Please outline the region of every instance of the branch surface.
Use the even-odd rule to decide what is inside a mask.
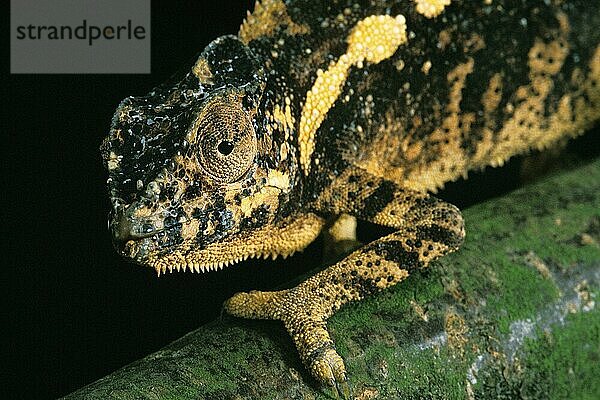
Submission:
[[[339,352],[346,361],[356,399],[425,399],[600,398],[600,312],[595,302],[600,291],[600,165],[599,161],[550,177],[500,198],[477,205],[464,211],[467,227],[467,239],[463,248],[389,290],[343,309],[330,319],[329,327]],[[318,387],[302,366],[291,340],[279,322],[249,321],[226,317],[201,327],[155,353],[133,363],[67,396],[72,399],[326,399],[332,396]]]

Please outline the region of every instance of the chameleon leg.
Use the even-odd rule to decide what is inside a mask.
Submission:
[[[341,241],[357,241],[356,232],[357,222],[355,217],[347,214],[341,214],[333,223],[327,230],[327,234],[331,237],[332,241],[340,242]]]
[[[458,248],[464,237],[463,220],[457,208],[425,194],[401,189],[385,180],[365,175],[351,180],[369,179],[370,185],[357,185],[368,189],[352,194],[353,203],[344,203],[345,196],[337,189],[335,201],[325,202],[337,212],[347,212],[380,224],[396,228],[395,232],[374,241],[355,251],[339,262],[318,273],[292,289],[277,293],[272,302],[264,301],[265,292],[238,293],[225,304],[227,311],[234,315],[246,317],[268,314],[270,318],[282,320],[293,340],[305,365],[319,381],[330,386],[345,398],[350,397],[343,360],[337,353],[326,326],[326,320],[342,306],[351,301],[359,300],[372,293],[378,292],[403,280],[412,272],[427,265],[430,261]],[[341,187],[349,187],[348,182],[342,182]]]
[[[349,253],[360,245],[357,239],[356,233],[357,223],[356,217],[346,214],[340,214],[328,228],[323,230],[323,241],[324,245],[323,254],[323,259],[327,262],[331,263],[340,259],[340,257]]]

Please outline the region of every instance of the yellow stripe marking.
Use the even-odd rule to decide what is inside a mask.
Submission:
[[[308,91],[301,115],[299,130],[300,162],[305,173],[309,173],[311,157],[315,147],[315,134],[330,109],[341,93],[343,85],[347,78],[350,67],[354,65],[361,65],[364,60],[376,64],[392,56],[400,45],[407,42],[405,17],[401,15],[394,17],[387,15],[369,16],[358,22],[346,40],[348,44],[347,52],[339,58],[337,62],[332,62],[326,72],[318,70],[316,79],[310,91]]]

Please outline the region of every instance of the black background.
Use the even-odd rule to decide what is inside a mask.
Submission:
[[[54,398],[65,394],[157,349],[219,315],[222,302],[233,293],[242,290],[272,288],[313,267],[319,262],[320,246],[318,242],[288,261],[255,261],[243,263],[220,272],[202,275],[174,274],[157,278],[153,271],[126,262],[113,251],[107,227],[108,203],[105,186],[106,175],[101,164],[98,148],[107,131],[116,105],[126,96],[144,94],[185,65],[191,65],[196,56],[209,41],[222,34],[235,33],[253,1],[237,2],[179,1],[160,4],[153,0],[151,33],[152,43],[152,75],[9,75],[8,96],[2,99],[9,112],[9,128],[3,128],[2,146],[9,152],[8,158],[3,157],[3,201],[9,201],[2,211],[4,241],[8,242],[9,251],[0,256],[3,271],[9,274],[3,311],[9,316],[9,336],[1,342],[5,353],[3,378],[8,378],[0,398]],[[440,196],[462,207],[499,194],[518,186],[519,161],[512,161],[505,167],[473,175],[469,181],[450,184]],[[598,155],[597,131],[575,141],[570,147],[586,158]]]

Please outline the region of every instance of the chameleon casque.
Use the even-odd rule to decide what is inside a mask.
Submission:
[[[215,270],[247,258],[287,256],[306,247],[326,228],[337,238],[352,237],[353,217],[395,229],[392,233],[371,242],[295,287],[282,291],[238,293],[226,302],[225,310],[234,316],[281,320],[291,335],[302,360],[315,378],[346,398],[349,394],[345,367],[326,328],[326,320],[343,305],[396,284],[440,256],[459,248],[466,233],[459,209],[428,194],[472,170],[501,165],[512,156],[533,149],[543,149],[564,138],[580,134],[600,118],[600,2],[583,0],[424,0],[368,1],[263,0],[248,15],[237,35],[223,36],[210,43],[183,75],[141,97],[129,97],[119,105],[101,150],[109,176],[108,183],[112,205],[110,225],[119,253],[159,272]]]

